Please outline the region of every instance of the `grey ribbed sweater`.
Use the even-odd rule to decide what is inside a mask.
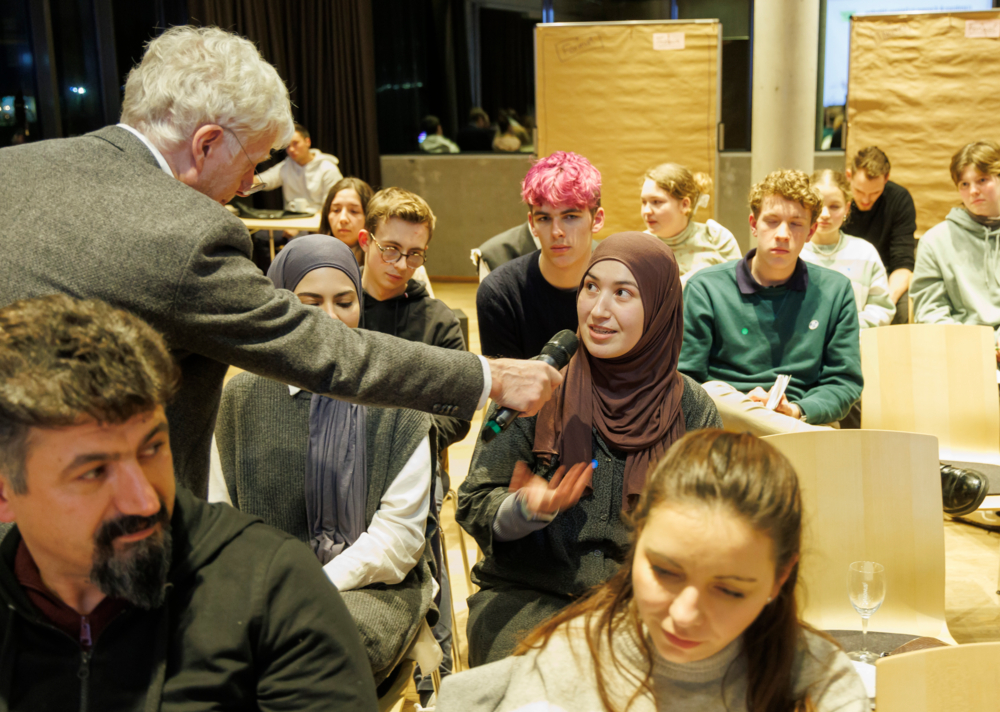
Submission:
[[[216,432],[222,468],[233,505],[308,543],[309,535],[305,499],[305,475],[309,430],[310,393],[301,391],[293,397],[285,384],[245,372],[232,378],[223,392]],[[393,585],[380,584],[340,593],[359,628],[378,684],[390,671],[392,663],[432,607],[432,560],[428,546],[420,561],[401,583]],[[414,410],[367,408],[367,472],[369,481],[366,505],[366,524],[370,524],[384,494],[430,429],[430,416]],[[432,626],[437,616],[436,609],[431,614]]]

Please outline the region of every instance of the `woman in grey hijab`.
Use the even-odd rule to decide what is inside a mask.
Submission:
[[[430,417],[413,411],[359,406],[306,392],[254,374],[240,373],[227,382],[215,431],[223,473],[231,503],[310,545],[356,620],[378,683],[390,672],[388,668],[430,610],[433,589],[425,531],[432,477],[428,434]],[[277,288],[290,290],[289,297],[317,307],[355,329],[363,315],[361,276],[351,250],[334,237],[320,235],[298,237],[279,253],[267,274]]]

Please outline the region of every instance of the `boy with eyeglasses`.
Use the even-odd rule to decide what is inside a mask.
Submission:
[[[425,285],[413,278],[415,271],[424,264],[436,219],[427,202],[414,193],[395,187],[379,190],[370,200],[366,210],[365,229],[359,230],[359,242],[365,254],[362,282],[364,293],[364,314],[361,326],[365,329],[445,348],[467,350],[458,319],[445,303],[430,296]],[[435,461],[440,465],[440,454],[449,446],[463,439],[470,431],[470,422],[453,417],[432,415],[431,445]],[[439,604],[441,619],[434,631],[445,653],[441,672],[443,676],[450,672],[450,603],[447,579],[442,567],[442,598]],[[435,482],[435,515],[440,509],[440,501],[448,487],[446,471],[439,465],[436,469],[441,480]],[[417,686],[425,705],[430,697],[431,681],[428,674]]]

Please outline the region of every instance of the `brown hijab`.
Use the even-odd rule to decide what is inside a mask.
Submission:
[[[553,397],[542,409],[537,417],[533,452],[542,456],[558,455],[562,463],[586,462],[592,459],[592,429],[596,428],[608,446],[626,453],[623,508],[630,509],[644,486],[647,468],[661,457],[673,442],[685,434],[685,423],[681,408],[683,382],[677,368],[683,335],[683,313],[679,269],[672,251],[657,237],[636,231],[608,236],[594,251],[587,270],[600,261],[615,260],[625,265],[635,277],[644,312],[643,333],[636,345],[627,353],[614,359],[600,359],[590,355],[582,339],[578,350],[564,371],[564,381]],[[588,327],[581,321],[578,336]]]

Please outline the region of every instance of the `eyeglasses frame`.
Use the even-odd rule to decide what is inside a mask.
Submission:
[[[249,196],[266,189],[267,185],[262,179],[258,171],[257,166],[250,158],[236,133],[224,125],[219,127],[230,133],[236,141],[247,160],[253,167],[254,177],[254,181],[248,189],[239,191],[239,194],[243,197]]]
[[[368,234],[372,241],[379,250],[382,261],[386,264],[393,265],[398,262],[400,258],[405,258],[405,262],[407,266],[413,269],[417,269],[425,264],[427,260],[427,249],[415,252],[405,253],[394,247],[385,248],[380,245],[373,234]],[[399,253],[399,257],[390,262],[385,256],[386,250],[394,250]],[[420,264],[415,266],[409,263],[410,256],[419,256],[423,259]]]

